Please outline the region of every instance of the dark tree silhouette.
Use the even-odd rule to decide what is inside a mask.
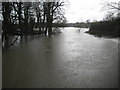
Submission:
[[[3,2],[2,5],[2,10],[3,18],[2,31],[3,29],[2,38],[2,42],[5,38],[5,43],[7,44],[5,44],[8,48],[8,40],[10,32],[11,25],[9,24],[11,24],[10,15],[11,10],[10,3],[8,2]]]
[[[7,42],[9,38],[9,36],[14,35],[18,35],[18,38],[20,35],[21,39],[22,39],[25,34],[25,37],[32,34],[32,35],[39,34],[43,34],[43,32],[46,36],[48,32],[48,35],[52,35],[53,33],[52,27],[54,26],[53,23],[64,23],[66,22],[66,18],[64,16],[63,7],[65,2],[59,0],[56,2],[43,2],[45,1],[37,2],[2,2],[2,6],[3,24],[3,30],[2,41],[6,40]],[[14,40],[12,44],[13,45],[17,39]],[[39,29],[37,32],[36,28]]]

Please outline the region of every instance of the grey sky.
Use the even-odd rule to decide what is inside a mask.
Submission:
[[[72,23],[77,22],[86,21],[88,19],[92,21],[95,20],[102,20],[106,13],[105,10],[102,10],[102,6],[103,7],[105,2],[109,2],[113,1],[111,2],[116,2],[120,1],[120,0],[68,0],[70,4],[70,5],[67,9],[66,7],[66,12],[65,16],[67,17],[68,22],[74,22]]]

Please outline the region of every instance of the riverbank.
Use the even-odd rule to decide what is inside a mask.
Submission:
[[[115,19],[117,20],[109,21],[104,21],[98,22],[91,24],[89,31],[85,32],[99,37],[107,36],[105,37],[120,37],[119,33],[120,33],[119,29],[120,31],[120,19]]]

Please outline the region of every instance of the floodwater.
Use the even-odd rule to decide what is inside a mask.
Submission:
[[[80,32],[78,28],[74,28],[70,27],[69,28],[65,28],[63,29],[61,34],[52,36],[51,37],[47,36],[41,36],[30,39],[19,46],[20,45],[16,46],[10,48],[3,52],[2,58],[3,78],[3,83],[2,81],[3,88],[117,88],[118,86],[118,39],[100,38],[94,36],[89,34],[85,33],[88,29],[83,28],[82,27]]]

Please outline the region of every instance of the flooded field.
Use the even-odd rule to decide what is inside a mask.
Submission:
[[[48,36],[39,36],[28,40],[28,41],[21,44],[15,46],[3,51],[2,58],[2,67],[3,79],[3,83],[2,81],[3,88],[117,88],[118,86],[118,39],[100,38],[94,36],[86,33],[84,32],[88,30],[87,28],[81,28],[81,29],[69,27],[70,28],[65,28],[63,29],[61,34],[55,35],[50,37]]]

